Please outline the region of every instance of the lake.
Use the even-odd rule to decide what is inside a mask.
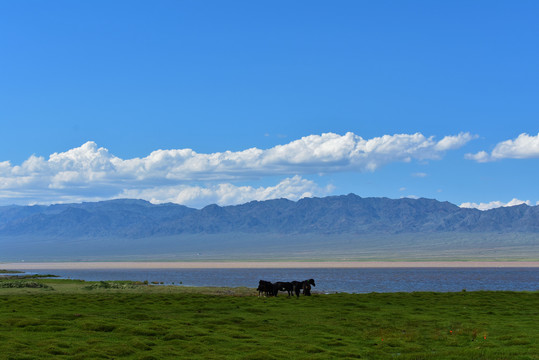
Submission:
[[[317,268],[305,269],[291,268],[287,269],[268,268],[266,269],[103,269],[82,270],[32,269],[31,273],[60,275],[61,278],[78,279],[90,281],[125,280],[157,282],[185,286],[204,286],[249,287],[256,288],[260,279],[271,281],[288,281],[315,278],[316,284],[315,291],[325,293],[346,292],[351,293],[428,291],[447,292],[488,290],[499,291],[539,291],[539,268],[359,268]]]

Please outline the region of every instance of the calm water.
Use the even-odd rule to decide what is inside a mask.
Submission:
[[[357,293],[431,291],[444,292],[488,290],[539,291],[539,268],[415,268],[367,269],[335,269],[321,268],[319,269],[164,269],[80,270],[52,270],[48,269],[32,270],[32,273],[47,274],[55,274],[64,278],[79,279],[91,281],[102,280],[122,280],[155,281],[184,286],[221,286],[236,287],[243,286],[256,288],[260,279],[271,281],[288,281],[315,278],[316,286],[313,290],[326,293],[339,292]]]

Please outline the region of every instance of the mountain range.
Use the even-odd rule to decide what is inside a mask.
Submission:
[[[383,248],[376,252],[376,245],[366,242],[370,239],[390,248],[386,255],[399,249],[405,250],[416,245],[416,254],[436,255],[421,249],[432,248],[434,243],[445,243],[438,251],[458,253],[459,249],[504,249],[518,252],[522,257],[536,252],[539,238],[539,206],[520,205],[483,211],[458,207],[453,204],[425,198],[413,199],[363,198],[353,194],[320,198],[306,198],[296,201],[281,199],[249,202],[241,205],[227,206],[210,205],[198,210],[175,204],[152,204],[144,200],[121,199],[108,201],[44,206],[0,206],[0,260],[44,255],[63,258],[84,257],[91,253],[94,258],[113,256],[158,257],[167,258],[173,256],[182,258],[187,254],[202,254],[196,249],[204,249],[204,253],[226,258],[234,255],[279,257],[286,253],[290,257],[302,255],[323,258],[328,252],[346,254],[368,248],[383,257]],[[468,246],[454,246],[467,238]]]

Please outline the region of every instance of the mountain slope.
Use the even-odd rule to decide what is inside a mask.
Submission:
[[[420,233],[445,232],[521,232],[534,233],[539,232],[539,208],[524,205],[481,211],[473,209],[463,209],[450,203],[429,199],[412,199],[362,198],[353,194],[343,196],[334,196],[322,198],[306,198],[295,202],[284,199],[250,202],[242,205],[221,207],[217,205],[210,205],[200,210],[174,204],[155,205],[141,200],[117,200],[89,203],[18,207],[14,206],[0,207],[0,236],[19,236],[23,235],[61,237],[122,237],[133,238],[160,235],[194,234],[245,233],[319,234]]]
[[[522,205],[485,211],[460,208],[453,204],[430,199],[409,199],[363,198],[353,194],[320,198],[305,198],[296,202],[284,199],[251,202],[234,206],[211,205],[199,210],[175,204],[154,205],[146,201],[129,199],[77,204],[62,204],[47,206],[0,206],[0,261],[25,259],[38,261],[151,259],[166,260],[258,259],[404,259],[411,260],[434,259],[539,259],[539,207]]]

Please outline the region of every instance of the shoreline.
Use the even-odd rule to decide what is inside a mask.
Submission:
[[[21,270],[49,269],[53,270],[68,269],[74,270],[115,269],[236,269],[285,268],[539,268],[539,261],[423,261],[419,262],[409,261],[320,261],[308,261],[304,262],[292,261],[245,262],[241,261],[232,261],[228,262],[220,261],[182,262],[138,262],[131,261],[127,262],[15,262],[0,262],[0,269]]]

